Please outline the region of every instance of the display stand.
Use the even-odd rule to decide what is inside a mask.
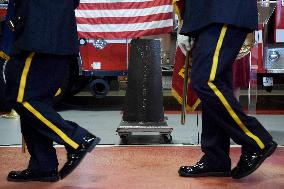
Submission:
[[[123,143],[127,143],[130,136],[135,132],[158,132],[166,143],[168,143],[172,141],[171,133],[173,128],[168,126],[164,116],[163,102],[162,83],[161,58],[161,49],[159,40],[151,39],[133,39],[131,43],[130,60],[128,68],[128,81],[125,99],[123,118],[116,131],[122,140]]]

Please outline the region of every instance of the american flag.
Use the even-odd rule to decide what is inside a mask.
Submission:
[[[88,38],[103,38],[107,39],[118,38],[135,38],[145,36],[163,34],[172,32],[173,26],[173,11],[172,0],[81,0],[79,7],[75,11],[77,22],[77,26],[79,37]]]

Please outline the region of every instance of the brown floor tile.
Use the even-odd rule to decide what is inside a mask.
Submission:
[[[19,170],[24,169],[28,160],[28,154],[21,154],[21,148],[0,148],[0,155],[1,159],[0,170],[0,188],[3,189],[96,189],[235,189],[239,188],[256,189],[284,189],[284,148],[278,148],[276,152],[253,174],[241,180],[234,180],[230,178],[183,178],[178,176],[177,171],[181,165],[195,164],[201,156],[200,147],[154,147],[146,146],[136,147],[132,146],[130,147],[122,146],[120,147],[99,147],[86,157],[86,158],[74,172],[63,180],[56,183],[42,183],[38,182],[18,183],[6,182],[6,176],[10,170]],[[240,148],[232,148],[231,155],[234,167],[239,158]],[[60,164],[61,166],[65,160],[65,150],[62,148],[57,148]]]

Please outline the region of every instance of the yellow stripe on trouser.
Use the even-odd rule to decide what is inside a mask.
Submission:
[[[71,139],[63,132],[61,130],[48,120],[39,112],[35,109],[27,102],[23,102],[24,93],[25,89],[27,76],[29,71],[32,60],[33,57],[35,53],[34,52],[30,54],[26,60],[23,72],[21,78],[19,90],[17,100],[17,102],[22,103],[25,108],[29,111],[36,117],[52,130],[61,137],[63,141],[64,141],[75,149],[76,149],[80,146],[78,144]]]
[[[72,140],[64,133],[61,130],[48,120],[39,112],[35,109],[27,102],[22,102],[23,106],[27,109],[33,114],[46,125],[61,137],[64,141],[75,149],[76,149],[80,146]]]
[[[17,102],[22,103],[23,101],[23,100],[25,89],[27,76],[29,71],[32,60],[33,57],[35,53],[33,51],[27,58],[25,62],[24,68],[21,76],[20,84],[18,93]]]
[[[10,56],[5,53],[6,52],[0,51],[0,57],[6,61],[9,61],[10,57]]]
[[[55,97],[61,94],[62,92],[61,88],[59,88],[56,93],[55,96]]]
[[[234,111],[224,96],[220,91],[213,83],[214,80],[216,75],[219,58],[220,49],[221,49],[223,42],[227,29],[227,25],[224,25],[222,28],[221,33],[218,40],[217,47],[216,47],[213,59],[213,63],[212,68],[210,73],[210,77],[208,83],[209,86],[214,92],[220,100],[225,107],[228,112],[241,129],[245,132],[245,134],[252,138],[258,145],[261,149],[264,149],[265,146],[261,140],[256,136],[250,132]]]

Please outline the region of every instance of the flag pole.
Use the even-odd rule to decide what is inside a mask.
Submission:
[[[186,54],[184,70],[184,74],[183,91],[182,105],[181,120],[181,124],[184,125],[185,125],[186,110],[187,100],[188,83],[188,77],[189,61],[189,52],[187,49]]]

